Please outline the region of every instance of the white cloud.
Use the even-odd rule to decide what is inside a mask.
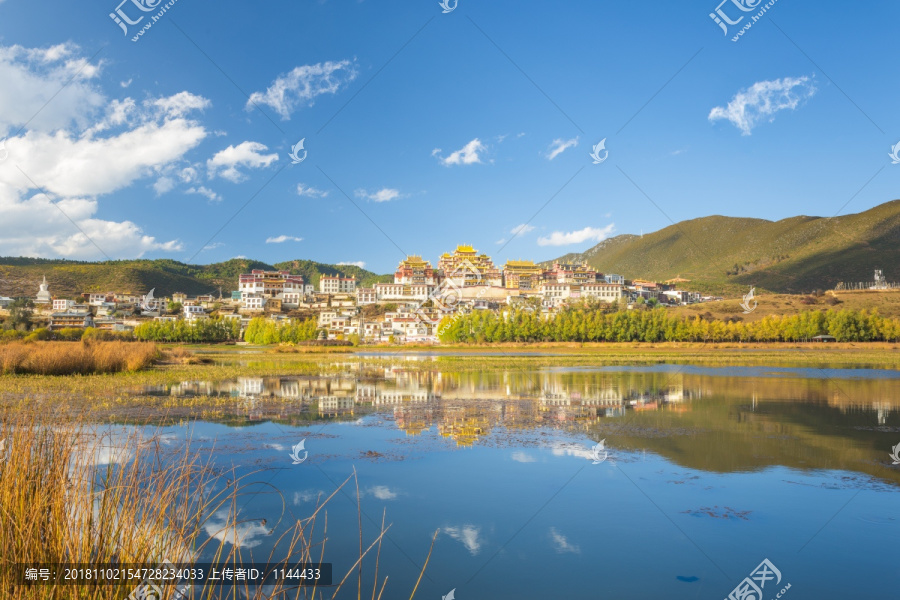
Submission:
[[[168,98],[153,99],[140,105],[130,98],[108,100],[90,81],[101,73],[100,66],[88,64],[75,45],[64,44],[47,48],[0,47],[0,132],[0,137],[13,128],[27,127],[3,143],[11,158],[0,165],[0,255],[57,256],[80,259],[137,257],[153,251],[172,252],[184,248],[178,240],[160,241],[129,220],[113,221],[96,218],[99,208],[98,198],[125,189],[141,178],[157,175],[154,187],[158,194],[170,190],[174,182],[168,180],[167,170],[208,136],[204,127],[185,116],[190,107],[177,112],[166,108]],[[204,100],[198,96],[188,95],[193,103]]]
[[[536,462],[535,458],[523,452],[514,452],[511,457],[514,461],[522,463],[529,463]]]
[[[283,243],[289,241],[298,242],[302,242],[303,238],[285,235],[281,235],[276,237],[270,237],[266,239],[266,244],[279,243]]]
[[[16,45],[0,48],[0,80],[3,84],[0,88],[0,138],[26,125],[30,131],[48,132],[73,125],[85,127],[106,102],[102,92],[91,80],[100,74],[100,66],[87,64],[86,59],[75,56],[81,51],[75,44],[60,44],[55,46],[31,49]]]
[[[571,543],[567,538],[556,530],[556,528],[551,527],[549,530],[550,539],[557,553],[571,553],[580,554],[581,551],[579,546]]]
[[[192,194],[197,194],[206,197],[208,201],[212,203],[216,202],[220,202],[222,199],[220,195],[204,186],[200,186],[198,187],[191,187],[186,190],[185,189],[185,193]]]
[[[320,190],[316,188],[311,186],[307,186],[302,183],[298,183],[297,188],[297,194],[302,197],[321,198],[327,197],[330,191],[324,190]]]
[[[442,528],[442,532],[448,535],[452,538],[462,543],[465,548],[474,556],[478,554],[483,543],[480,539],[481,528],[469,524],[459,527],[455,526]]]
[[[218,176],[237,184],[247,177],[237,167],[254,168],[267,167],[279,158],[277,154],[261,154],[269,148],[259,142],[245,141],[236,146],[230,145],[225,149],[217,153],[207,161],[207,167],[210,178]]]
[[[161,242],[152,236],[145,235],[139,226],[130,221],[115,222],[93,218],[98,209],[98,201],[91,199],[64,199],[53,203],[43,194],[25,195],[21,196],[7,185],[0,184],[0,213],[3,217],[0,221],[0,255],[13,256],[60,256],[76,259],[103,259],[105,254],[114,258],[141,256],[150,251],[175,252],[183,249],[182,244],[176,241]]]
[[[566,245],[579,244],[589,240],[599,242],[607,238],[615,230],[614,223],[602,228],[585,227],[584,229],[570,232],[555,231],[549,236],[539,237],[537,241],[539,246],[562,246]]]
[[[129,79],[125,81],[121,81],[120,84],[121,87],[127,89],[132,84],[133,80],[134,79],[130,78]]]
[[[203,252],[216,249],[225,246],[225,243],[221,242],[215,242],[209,244],[205,246],[201,249],[201,252]]]
[[[253,109],[255,105],[267,105],[274,109],[284,120],[288,120],[299,104],[306,104],[311,107],[316,97],[325,94],[336,94],[341,88],[355,79],[357,75],[354,62],[346,60],[335,62],[329,61],[312,65],[298,66],[288,73],[280,76],[263,92],[252,93],[245,107],[248,111]]]
[[[372,193],[367,192],[365,189],[358,189],[355,191],[355,195],[360,198],[367,199],[376,202],[385,202],[404,197],[397,189],[389,188],[383,188]]]
[[[743,135],[750,135],[753,128],[764,121],[773,122],[775,113],[787,109],[795,110],[802,101],[812,97],[817,91],[810,76],[756,82],[749,88],[740,90],[725,107],[714,107],[709,114],[708,118],[710,122],[722,119],[726,119],[740,129]]]
[[[360,268],[365,268],[367,262],[363,261],[357,261],[355,262],[338,262],[337,265],[343,265],[356,266]]]
[[[560,154],[569,148],[578,146],[578,137],[567,140],[555,139],[548,148],[548,152],[546,156],[548,160],[553,160]]]
[[[536,227],[526,224],[520,224],[512,229],[510,232],[513,236],[526,234],[534,230]]]
[[[175,186],[175,182],[172,178],[163,176],[159,178],[153,185],[153,188],[157,195],[162,195],[172,190]]]
[[[441,149],[437,148],[432,151],[432,156],[437,156],[444,166],[478,164],[482,163],[479,152],[485,152],[487,148],[480,140],[479,138],[475,138],[468,143],[462,148],[452,153],[445,158],[440,156]]]
[[[148,101],[147,104],[154,106],[160,110],[169,117],[180,117],[194,110],[203,110],[209,107],[211,103],[208,99],[189,93],[191,92],[183,91],[171,96]]]

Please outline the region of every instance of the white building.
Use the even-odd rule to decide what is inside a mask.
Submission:
[[[615,284],[624,285],[624,277],[620,275],[616,274],[607,274],[602,278],[609,283]]]
[[[354,293],[356,289],[356,281],[355,277],[346,278],[337,276],[322,276],[320,279],[320,292],[326,294],[350,293]]]
[[[248,311],[260,311],[264,310],[267,298],[260,294],[242,292],[241,301],[242,309]]]
[[[600,283],[594,283],[592,284],[585,284],[581,286],[581,298],[595,298],[607,302],[615,302],[622,296],[622,287],[620,284]]]
[[[52,308],[54,312],[67,312],[76,303],[72,300],[60,299],[54,299],[53,301]]]
[[[185,319],[191,319],[202,318],[207,316],[204,308],[200,306],[184,306],[183,308]]]
[[[356,292],[357,302],[358,306],[373,304],[377,303],[377,294],[375,288],[357,288]]]

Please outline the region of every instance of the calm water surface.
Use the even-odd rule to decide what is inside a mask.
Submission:
[[[162,426],[160,432],[171,446],[192,437],[194,449],[213,452],[216,465],[261,483],[243,496],[238,530],[220,531],[225,515],[213,516],[206,532],[228,547],[238,544],[245,559],[267,560],[281,534],[298,518],[304,518],[355,469],[359,476],[366,544],[377,535],[384,510],[391,528],[381,554],[380,574],[390,576],[385,598],[408,598],[436,530],[439,536],[416,598],[438,599],[454,589],[457,599],[724,598],[766,558],[781,572],[781,583],[767,581],[762,598],[769,599],[790,583],[784,598],[895,598],[900,584],[900,465],[892,465],[891,447],[900,443],[900,373],[888,370],[678,366],[549,368],[527,371],[450,372],[400,361],[388,369],[348,363],[342,372],[326,376],[251,377],[219,382],[197,381],[139,391],[140,395],[209,396],[227,400],[221,418]],[[326,558],[340,575],[352,567],[359,549],[355,488],[329,502]],[[293,466],[288,452],[304,439],[307,461]],[[342,597],[356,597],[355,576]]]

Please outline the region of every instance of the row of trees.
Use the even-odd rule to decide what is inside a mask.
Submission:
[[[263,344],[296,343],[316,339],[318,327],[317,320],[312,318],[300,322],[296,321],[292,323],[283,325],[277,325],[273,322],[258,316],[250,321],[244,335],[244,341],[253,344]]]
[[[205,319],[166,321],[151,321],[138,325],[134,330],[134,337],[142,341],[165,342],[186,342],[195,343],[236,341],[240,339],[240,333],[241,325],[239,320],[216,317]]]
[[[817,335],[831,335],[841,342],[900,341],[900,319],[883,317],[874,312],[849,310],[831,311],[809,311],[787,316],[769,316],[754,322],[707,320],[698,316],[693,318],[678,316],[664,309],[607,312],[595,307],[574,307],[562,311],[554,317],[544,318],[539,313],[526,310],[512,310],[499,314],[489,311],[476,311],[453,320],[446,319],[439,328],[441,341],[451,343],[574,341],[581,342],[647,342],[680,341],[700,342],[805,341]]]

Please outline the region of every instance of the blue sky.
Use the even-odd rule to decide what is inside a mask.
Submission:
[[[745,13],[729,0],[720,9],[733,20],[746,17],[725,35],[710,17],[718,2],[575,1],[566,3],[459,0],[454,11],[444,14],[437,0],[410,2],[339,1],[206,2],[178,0],[135,43],[130,39],[160,8],[143,13],[129,0],[120,9],[133,20],[147,15],[125,35],[110,17],[118,1],[80,3],[0,1],[0,254],[89,259],[147,256],[205,263],[241,256],[272,262],[302,257],[328,263],[361,262],[376,272],[391,272],[405,252],[432,259],[466,242],[502,261],[521,258],[543,260],[589,248],[605,236],[654,231],[678,221],[716,214],[777,220],[799,214],[825,216],[858,212],[896,198],[900,169],[888,155],[900,139],[895,34],[900,5],[884,1],[868,3],[864,11],[852,3],[779,0],[734,43],[730,38],[766,3],[742,0],[756,9]],[[595,165],[589,152],[604,137],[608,158]],[[306,160],[294,165],[288,153],[303,138]]]

